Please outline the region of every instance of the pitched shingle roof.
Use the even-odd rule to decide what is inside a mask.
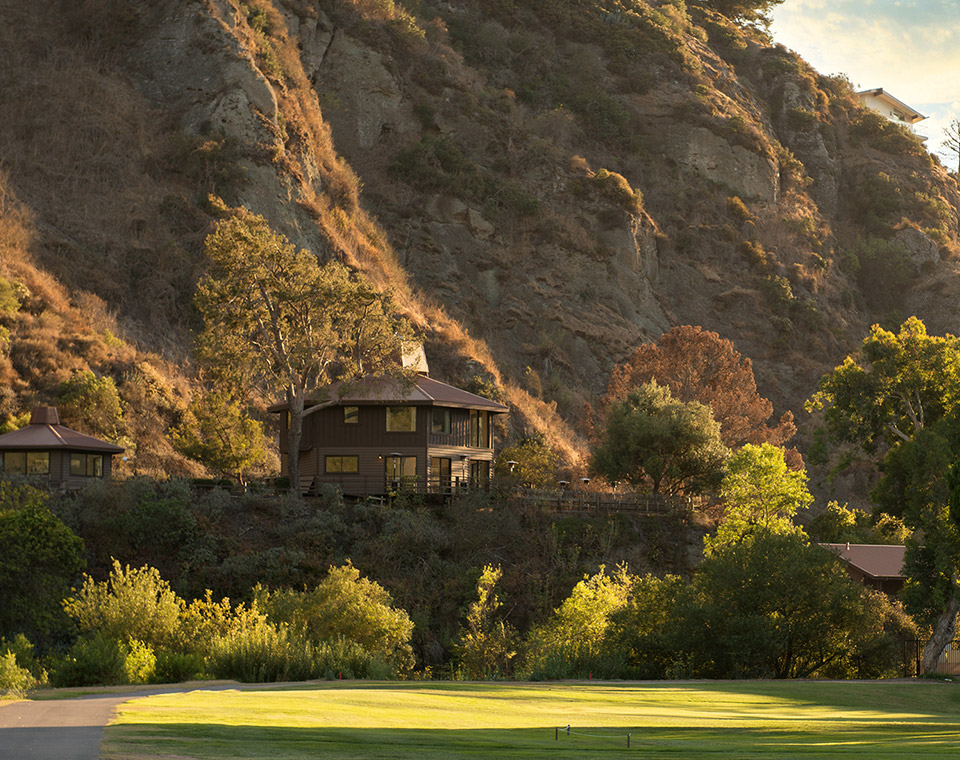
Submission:
[[[60,425],[56,411],[49,408],[39,408],[34,410],[31,423],[25,427],[0,436],[0,450],[53,450],[98,451],[118,454],[124,451],[122,447],[101,440]]]
[[[869,577],[877,579],[904,579],[903,563],[906,546],[900,545],[878,545],[839,543],[822,543],[820,545],[836,554],[843,560],[859,570]]]
[[[509,411],[508,407],[502,404],[420,374],[410,386],[394,380],[378,381],[362,381],[345,387],[341,396],[341,385],[331,386],[328,390],[330,400],[339,405],[380,404],[401,403],[415,405],[429,405],[484,410],[496,413],[503,413]],[[287,404],[283,402],[269,406],[267,411],[276,412],[287,410]],[[306,403],[306,408],[317,403],[321,403],[326,399],[316,398]]]

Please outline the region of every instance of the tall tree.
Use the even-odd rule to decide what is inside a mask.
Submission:
[[[662,335],[656,342],[641,345],[627,363],[614,368],[607,392],[600,405],[600,418],[604,418],[611,404],[624,399],[630,390],[652,380],[668,387],[675,398],[685,402],[695,401],[709,405],[720,428],[722,440],[729,448],[738,448],[746,443],[784,445],[796,432],[792,414],[788,410],[774,427],[767,425],[773,411],[772,403],[759,395],[750,359],[741,356],[731,341],[720,338],[718,334],[695,326],[684,325],[675,327]]]
[[[613,482],[622,481],[648,488],[654,493],[674,494],[683,492],[701,493],[719,484],[723,466],[729,452],[720,439],[720,427],[713,418],[709,407],[695,401],[686,403],[674,399],[669,389],[652,381],[629,392],[625,400],[615,403],[609,410],[606,428],[601,441],[593,451],[591,470]]]
[[[262,217],[237,208],[221,221],[204,244],[210,262],[208,272],[199,283],[195,300],[205,323],[197,343],[201,359],[240,385],[252,385],[265,394],[282,392],[289,412],[288,469],[293,489],[299,485],[299,452],[305,404],[310,395],[324,393],[324,386],[370,376],[402,376],[400,357],[403,341],[411,335],[407,322],[398,316],[389,294],[378,291],[337,261],[321,265],[314,253],[296,249]]]
[[[726,507],[723,521],[714,536],[705,538],[705,548],[708,555],[743,540],[753,532],[784,533],[802,532],[792,519],[799,510],[807,508],[814,500],[807,487],[807,475],[804,469],[789,470],[782,450],[767,443],[758,446],[747,444],[729,458],[719,494]]]
[[[905,564],[908,581],[904,596],[909,607],[933,626],[933,633],[924,650],[924,667],[930,671],[946,643],[953,639],[960,600],[960,544],[957,521],[960,511],[950,508],[954,501],[960,502],[960,476],[946,477],[960,467],[955,453],[960,442],[960,341],[953,336],[929,336],[921,320],[911,316],[896,335],[875,325],[855,356],[848,356],[842,365],[821,379],[818,392],[808,401],[808,410],[824,409],[826,427],[835,441],[857,444],[880,460],[881,478],[871,497],[890,513],[902,515],[906,524],[916,532],[909,540]]]

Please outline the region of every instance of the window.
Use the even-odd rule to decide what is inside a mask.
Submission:
[[[449,488],[451,480],[451,458],[431,457],[431,485],[444,490]]]
[[[471,460],[470,465],[470,479],[471,485],[476,486],[485,487],[489,485],[490,471],[490,463],[486,461]]]
[[[357,424],[359,421],[359,408],[356,406],[343,406],[344,417],[343,420],[345,424]]]
[[[325,472],[329,474],[332,473],[357,473],[359,469],[358,464],[358,456],[354,455],[333,455],[325,457]]]
[[[35,475],[48,475],[50,472],[50,457],[49,452],[28,452],[26,455],[26,469],[28,474]]]
[[[477,448],[490,448],[488,421],[488,413],[484,411],[471,410],[470,415],[470,445]]]
[[[434,407],[432,410],[432,417],[431,432],[437,434],[449,434],[451,431],[451,410],[447,408],[440,408]]]
[[[97,477],[102,477],[102,464],[103,460],[102,455],[75,453],[71,453],[70,458],[70,473],[74,476]]]
[[[26,474],[26,452],[4,452],[3,459],[4,470],[6,473],[19,474]]]
[[[413,456],[387,456],[384,457],[385,469],[385,475],[388,481],[392,481],[416,479],[417,475],[417,457]]]
[[[386,432],[416,432],[416,407],[410,406],[403,406],[399,407],[387,407],[386,414]]]

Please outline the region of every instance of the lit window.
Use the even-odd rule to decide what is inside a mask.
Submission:
[[[416,432],[416,407],[410,406],[403,406],[399,407],[387,407],[386,414],[386,432]]]
[[[325,473],[357,473],[359,468],[358,465],[358,455],[348,456],[333,455],[325,457]]]
[[[359,421],[359,408],[356,406],[346,406],[343,408],[344,414],[344,424],[357,424]]]
[[[435,408],[432,409],[432,417],[431,432],[438,434],[449,434],[451,431],[451,416],[450,409],[446,408]]]

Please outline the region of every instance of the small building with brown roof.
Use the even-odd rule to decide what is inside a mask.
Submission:
[[[877,545],[842,543],[822,543],[820,545],[837,555],[845,564],[849,575],[855,580],[870,588],[882,591],[892,596],[897,594],[903,586],[906,579],[903,569],[903,564],[906,547],[902,545]]]
[[[336,484],[345,494],[358,495],[382,494],[402,488],[427,493],[447,493],[466,486],[483,487],[489,484],[494,456],[494,445],[491,424],[494,416],[508,412],[507,406],[420,374],[410,385],[396,381],[363,381],[346,388],[329,388],[329,399],[315,399],[306,403],[299,456],[302,492],[314,492],[323,484]],[[282,473],[287,475],[289,451],[287,403],[269,406],[269,411],[281,413],[279,443]]]
[[[112,470],[112,456],[124,452],[123,448],[60,425],[57,407],[34,407],[30,424],[20,429],[0,436],[0,470],[5,475],[23,475],[47,478],[52,486],[64,490],[79,490],[93,478],[109,478]]]

